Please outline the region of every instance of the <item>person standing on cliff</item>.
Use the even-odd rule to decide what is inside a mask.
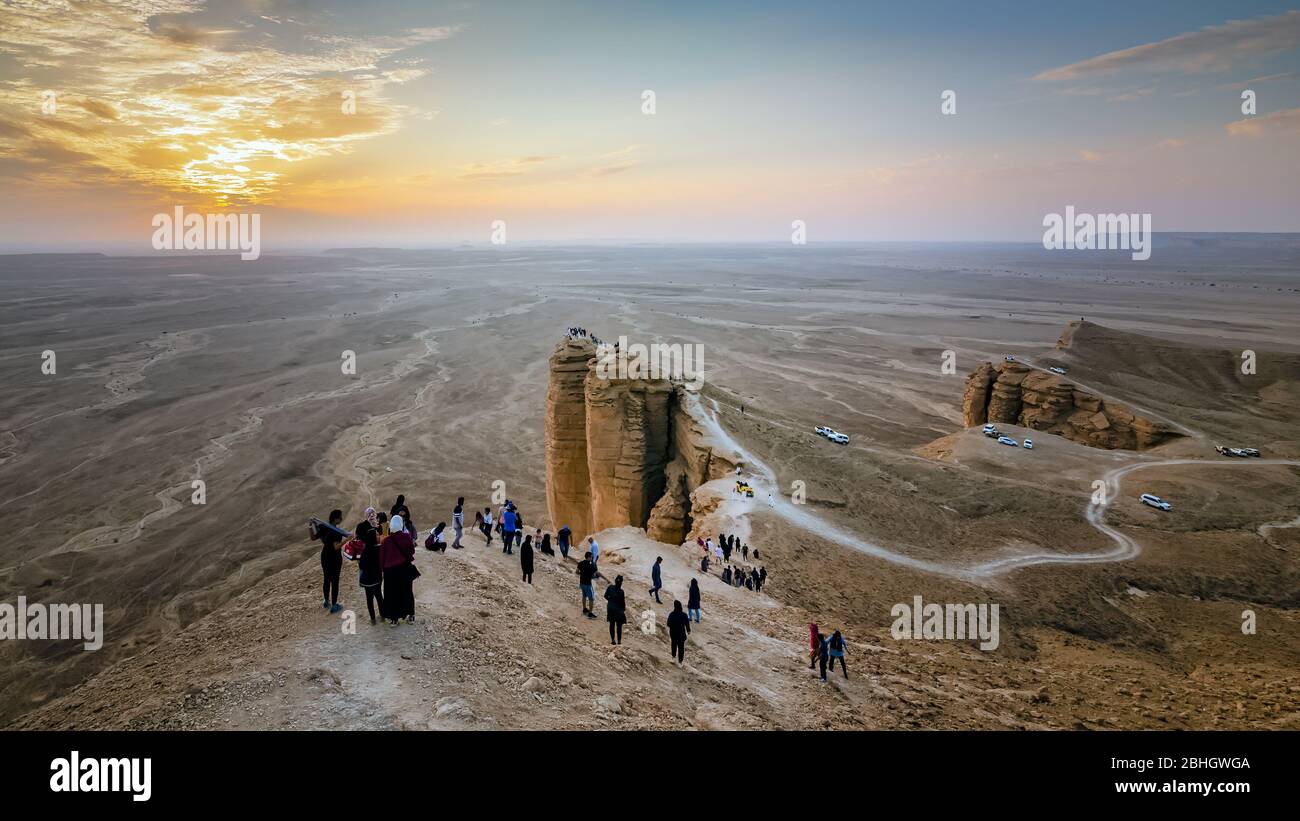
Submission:
[[[700,588],[696,579],[692,578],[690,584],[688,595],[687,611],[688,617],[692,617],[697,624],[700,622],[701,594]]]
[[[322,545],[320,557],[323,573],[323,605],[331,614],[339,611],[338,596],[340,575],[343,561],[341,549],[344,534],[339,527],[343,519],[343,512],[337,509],[329,514],[328,521],[329,527],[319,527],[313,522],[311,529],[313,538],[320,541]]]
[[[523,581],[531,585],[534,566],[534,553],[533,548],[532,535],[530,534],[524,538],[520,550],[520,561]]]
[[[663,558],[659,556],[652,567],[652,582],[653,586],[649,589],[649,593],[655,596],[656,603],[662,603],[658,593],[662,588],[662,577],[661,570]]]
[[[367,607],[372,625],[376,624],[376,613],[379,618],[384,618],[384,604],[381,586],[382,582],[382,571],[380,555],[380,544],[378,532],[368,520],[363,520],[356,528],[357,536],[362,539],[364,546],[359,562],[359,583],[365,592]]]
[[[508,554],[513,554],[512,544],[516,529],[517,515],[512,505],[508,504],[502,509],[501,516],[501,521],[503,545],[503,553]]]
[[[678,600],[674,600],[674,611],[667,618],[667,625],[670,638],[670,655],[680,664],[684,664],[684,647],[687,636],[690,632],[690,619],[682,608],[682,603]]]
[[[582,600],[583,614],[589,618],[595,618],[594,609],[594,590],[593,585],[595,572],[595,568],[591,561],[592,557],[591,553],[587,552],[584,559],[577,566]]]
[[[588,542],[589,551],[588,556],[591,562],[593,569],[593,571],[598,572],[599,546],[594,537],[589,537]]]
[[[490,507],[485,507],[480,517],[481,525],[480,523],[481,530],[486,540],[485,546],[490,546],[492,537],[493,519]]]
[[[403,521],[399,515],[392,517],[390,533],[380,544],[380,556],[383,573],[383,589],[385,614],[389,619],[390,625],[396,626],[403,617],[410,623],[415,623],[415,607],[412,582],[420,575],[413,563],[415,555],[415,544],[405,529]]]
[[[829,659],[829,668],[832,673],[834,669],[835,662],[838,658],[845,679],[848,680],[847,668],[845,663],[846,643],[840,631],[836,629],[828,642],[827,647]]]
[[[452,545],[453,549],[462,549],[461,540],[463,533],[463,511],[464,497],[459,497],[456,505],[453,511],[453,519],[454,539]]]
[[[572,532],[571,528],[566,523],[557,534],[557,539],[558,547],[563,558],[567,560],[569,548],[571,544]]]
[[[621,645],[621,635],[623,626],[626,622],[626,612],[625,593],[622,588],[623,576],[617,575],[614,584],[607,586],[604,592],[604,597],[607,602],[607,618],[612,645]]]

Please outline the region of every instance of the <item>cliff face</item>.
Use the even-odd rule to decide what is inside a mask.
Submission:
[[[595,354],[594,346],[587,340],[567,339],[554,350],[549,362],[549,374],[545,419],[546,484],[548,508],[552,522],[557,529],[567,524],[576,536],[592,532],[590,487],[588,472],[585,382],[588,371],[588,362]]]
[[[691,493],[703,483],[733,473],[738,459],[712,441],[702,418],[698,395],[682,384],[662,379],[608,379],[597,376],[596,351],[589,341],[565,339],[551,355],[545,417],[547,497],[550,520],[556,528],[568,524],[577,540],[599,530],[630,525],[646,529],[652,539],[672,544],[680,544],[691,526]]]
[[[593,530],[630,525],[644,527],[665,486],[665,468],[669,458],[669,400],[674,388],[666,380],[598,379],[593,370],[585,380],[587,456]]]
[[[1146,449],[1178,435],[1162,423],[1141,416],[1127,408],[1082,390],[1058,375],[1034,370],[1018,362],[986,363],[981,364],[968,378],[962,402],[964,419],[967,426],[981,425],[987,422],[1013,424],[1059,435],[1086,445],[1110,449]]]

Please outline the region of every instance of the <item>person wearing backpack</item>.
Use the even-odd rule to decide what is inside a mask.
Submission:
[[[845,663],[846,642],[843,637],[840,631],[835,630],[828,643],[829,666],[832,673],[836,659],[838,659],[845,679],[848,679],[847,669]]]

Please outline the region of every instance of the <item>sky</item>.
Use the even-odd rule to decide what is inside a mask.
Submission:
[[[793,220],[804,221],[808,241],[1037,241],[1045,214],[1065,211],[1150,213],[1155,231],[1300,231],[1300,10],[1271,2],[907,3],[673,2],[305,2],[301,0],[136,0],[85,2],[4,1],[0,8],[0,250],[148,251],[154,214],[173,211],[259,213],[266,250],[379,245],[413,247],[490,242],[494,221],[504,221],[509,242],[789,242]],[[1255,114],[1242,113],[1245,89],[1255,92]],[[954,92],[955,114],[942,112],[944,92]]]

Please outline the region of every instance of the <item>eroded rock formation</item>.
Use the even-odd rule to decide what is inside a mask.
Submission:
[[[646,529],[651,538],[671,544],[680,544],[691,527],[691,493],[702,484],[734,473],[736,457],[713,441],[701,415],[698,395],[686,385],[665,379],[603,379],[596,366],[596,350],[590,342],[565,338],[552,353],[545,416],[547,499],[551,521],[556,528],[568,524],[577,540],[599,530],[630,525]]]
[[[964,420],[967,426],[981,425],[987,422],[1011,424],[1060,435],[1082,444],[1109,449],[1145,449],[1178,435],[1165,424],[1144,417],[1123,406],[1082,390],[1059,375],[1032,369],[1018,362],[986,363],[982,364],[968,377],[962,402]]]
[[[548,508],[555,529],[568,525],[576,536],[592,532],[590,484],[588,473],[585,384],[589,360],[596,354],[593,344],[585,339],[567,339],[555,349],[550,359],[545,421],[546,484]]]

